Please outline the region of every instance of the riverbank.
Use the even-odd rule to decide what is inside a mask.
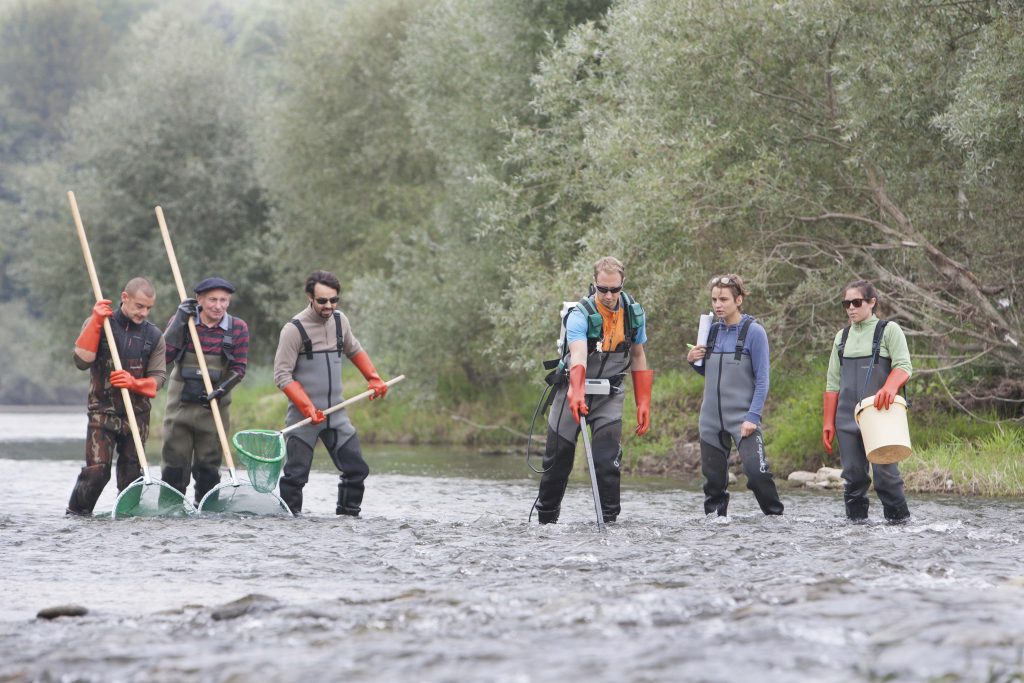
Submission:
[[[411,381],[396,385],[383,402],[361,402],[348,410],[364,442],[417,445],[446,444],[473,448],[486,453],[523,453],[532,417],[543,388],[539,383],[507,382],[488,391],[447,391],[443,393],[467,397],[458,403],[427,396]],[[1024,496],[1024,425],[1010,423],[994,424],[951,411],[934,401],[917,400],[912,395],[911,432],[915,453],[901,465],[908,491],[994,496]],[[642,438],[634,437],[635,411],[628,381],[623,431],[624,469],[631,474],[699,478],[698,418],[704,379],[691,372],[668,371],[657,374],[652,399],[652,430]],[[774,373],[769,403],[764,416],[766,450],[774,472],[781,480],[796,470],[815,471],[823,466],[839,467],[838,454],[826,455],[821,446],[821,373],[814,371],[801,374]],[[288,399],[274,386],[269,369],[255,367],[234,393],[231,432],[251,428],[277,428],[282,425]],[[540,415],[534,428],[534,452],[541,455],[546,418]],[[348,396],[364,389],[364,381],[354,371],[345,375]],[[154,427],[162,422],[164,399],[155,400]]]

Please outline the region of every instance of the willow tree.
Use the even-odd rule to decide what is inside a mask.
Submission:
[[[969,173],[963,146],[953,139],[948,120],[973,68],[980,69],[988,33],[1012,31],[1018,16],[1012,5],[989,2],[816,2],[768,3],[637,0],[614,5],[603,25],[582,27],[548,58],[537,80],[536,106],[549,124],[519,128],[507,153],[522,168],[490,228],[516,260],[548,286],[566,287],[585,273],[585,264],[601,252],[618,252],[634,267],[636,293],[645,299],[663,340],[677,348],[680,335],[693,336],[691,317],[706,296],[702,285],[713,270],[738,270],[752,278],[757,309],[771,327],[776,344],[802,363],[811,353],[823,354],[842,316],[836,304],[842,283],[857,276],[875,280],[889,305],[888,314],[904,323],[921,358],[937,368],[986,363],[985,373],[1012,374],[1020,365],[1020,317],[998,301],[1013,300],[1014,265],[1022,256],[1020,242],[1008,240],[1016,200],[992,192],[993,179]],[[539,332],[529,329],[513,332],[523,344],[539,344]],[[682,357],[664,346],[666,365]]]
[[[190,283],[215,273],[240,284],[232,309],[264,333],[271,327],[262,323],[257,299],[274,294],[263,255],[267,222],[265,201],[256,177],[255,159],[247,132],[250,101],[246,72],[233,57],[220,30],[204,22],[198,13],[183,17],[175,11],[160,10],[141,19],[117,50],[117,68],[103,87],[94,91],[72,110],[67,142],[60,157],[63,168],[38,171],[29,202],[32,213],[33,290],[52,305],[68,330],[76,329],[92,298],[78,249],[52,249],[75,238],[63,190],[75,190],[106,294],[115,296],[128,277],[143,275],[152,278],[159,294],[153,321],[163,325],[178,301],[154,213],[154,205],[163,205],[185,279]]]
[[[495,381],[510,374],[508,364],[496,362],[493,347],[502,334],[493,327],[493,312],[504,309],[504,285],[513,277],[506,254],[480,231],[502,180],[510,173],[501,156],[512,127],[533,119],[531,76],[536,72],[541,53],[581,20],[602,15],[607,0],[452,0],[424,5],[407,23],[395,74],[395,93],[401,96],[412,134],[434,155],[437,189],[430,211],[416,228],[396,235],[388,251],[389,266],[359,279],[356,285],[360,309],[369,321],[368,332],[387,345],[400,363],[420,362],[431,380],[439,377],[443,393],[463,400],[470,393],[491,391]]]

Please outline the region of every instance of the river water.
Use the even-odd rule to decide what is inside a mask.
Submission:
[[[883,524],[874,499],[871,524],[851,525],[842,520],[840,495],[784,489],[785,517],[764,518],[747,490],[735,488],[728,520],[705,519],[697,485],[625,478],[621,519],[603,534],[594,530],[592,501],[581,458],[566,497],[561,524],[543,527],[526,522],[537,489],[521,458],[444,450],[378,447],[367,450],[372,470],[360,519],[333,516],[336,475],[323,453],[317,457],[302,518],[72,519],[62,513],[82,458],[84,418],[74,412],[59,419],[64,440],[31,441],[33,426],[54,415],[0,414],[0,481],[6,482],[0,518],[0,681],[495,681],[525,683],[548,681],[1024,681],[1024,505],[1018,500],[911,498],[913,522],[900,527]],[[71,603],[89,608],[86,616],[37,619],[38,609]],[[110,485],[96,509],[110,509],[115,495]],[[158,448],[150,447],[152,472],[158,475]]]

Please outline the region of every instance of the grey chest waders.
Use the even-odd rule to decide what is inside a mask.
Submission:
[[[710,444],[720,445],[727,453],[730,449],[729,436],[738,445],[742,439],[741,432],[742,425],[754,395],[755,379],[750,355],[743,353],[746,337],[754,318],[748,317],[740,324],[734,349],[714,352],[714,344],[722,325],[715,323],[709,336],[708,351],[705,357],[705,384],[699,422],[700,438]]]

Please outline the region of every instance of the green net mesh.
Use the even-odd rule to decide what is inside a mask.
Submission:
[[[123,490],[116,499],[112,513],[113,518],[140,517],[183,517],[196,513],[195,507],[179,492],[164,482],[151,478],[148,485],[143,478],[139,478]]]
[[[241,515],[270,516],[293,516],[282,499],[272,492],[259,492],[247,482],[241,481],[237,483],[223,482],[204,496],[199,506],[199,513],[223,513]]]
[[[235,434],[232,439],[234,445],[246,470],[253,487],[262,493],[272,492],[276,487],[285,456],[285,441],[281,432],[268,430],[245,430]]]

